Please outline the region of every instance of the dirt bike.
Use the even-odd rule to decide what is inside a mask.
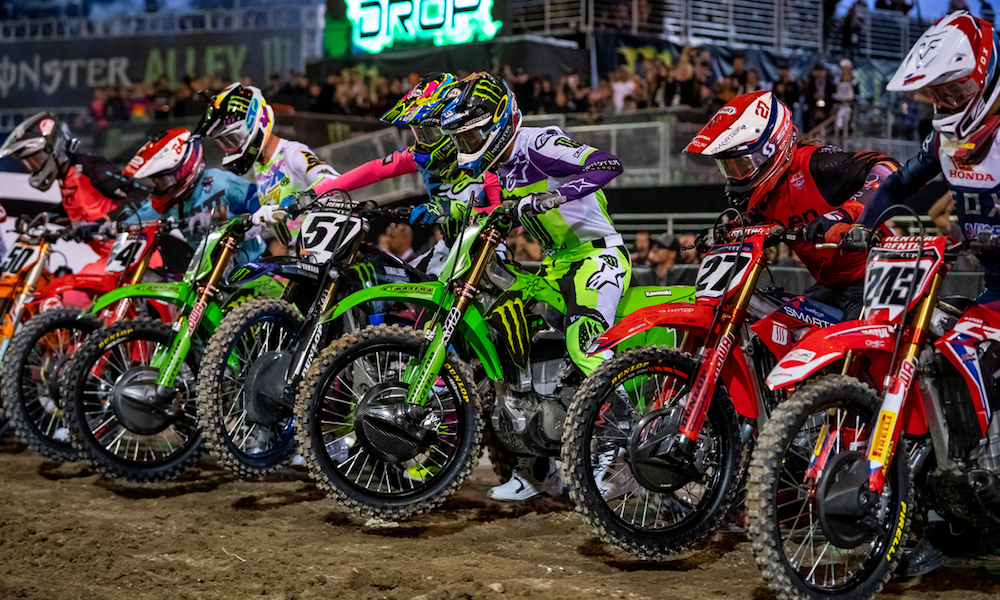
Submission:
[[[37,292],[47,286],[54,278],[48,267],[49,260],[54,252],[53,244],[58,241],[71,239],[70,229],[49,230],[49,214],[42,213],[29,220],[19,217],[15,223],[16,241],[0,264],[0,312],[3,316],[0,322],[0,361],[4,356],[12,338],[23,322],[50,306],[33,302]],[[0,408],[0,440],[15,429],[6,411]]]
[[[889,237],[873,245],[867,266],[863,318],[808,334],[779,362],[766,381],[771,389],[797,388],[762,431],[750,471],[748,491],[749,528],[757,561],[769,586],[783,598],[871,598],[881,589],[898,563],[916,510],[915,499],[942,517],[947,529],[968,531],[964,551],[973,554],[1000,527],[1000,420],[995,418],[997,400],[994,377],[999,365],[1000,315],[964,298],[939,298],[944,275],[960,249],[944,237]],[[969,243],[973,249],[998,250],[996,239]],[[844,243],[866,246],[868,241],[858,238]]]
[[[501,206],[477,223],[467,219],[450,250],[437,281],[413,284],[380,285],[353,294],[328,311],[332,320],[373,301],[403,302],[424,308],[430,316],[422,332],[412,327],[377,325],[349,334],[324,350],[310,368],[299,388],[295,413],[298,419],[297,440],[310,472],[322,489],[358,514],[399,519],[424,512],[444,502],[466,479],[480,456],[485,410],[502,442],[517,451],[557,456],[565,409],[571,395],[575,369],[569,359],[562,330],[567,303],[555,283],[498,256],[497,250],[515,223],[508,206]],[[620,316],[668,298],[688,300],[693,289],[680,286],[672,288],[633,288],[625,292],[618,310]],[[482,393],[499,398],[495,406],[483,406]],[[483,373],[481,388],[473,376],[474,370]]]
[[[830,326],[842,319],[841,311],[802,296],[792,296],[777,288],[756,289],[767,264],[766,248],[797,236],[776,224],[715,231],[715,240],[698,270],[694,303],[656,305],[632,313],[600,336],[594,352],[609,350],[634,335],[655,328],[666,328],[679,337],[676,346],[646,346],[617,354],[592,373],[577,392],[569,409],[563,445],[563,467],[570,496],[587,522],[599,532],[603,540],[638,556],[651,557],[677,552],[701,540],[721,524],[745,482],[746,457],[752,448],[754,428],[762,425],[782,396],[765,389],[762,381],[773,365],[808,331]]]
[[[81,309],[68,307],[72,302],[63,298],[73,293],[90,300],[121,287],[137,283],[152,274],[150,267],[164,237],[180,225],[169,220],[118,226],[122,232],[117,237],[104,266],[104,272],[71,274],[56,278],[43,288],[28,305],[46,309],[27,321],[13,338],[3,360],[3,371],[11,375],[3,380],[3,407],[20,439],[39,454],[57,460],[69,462],[77,459],[77,453],[69,439],[59,387],[64,368],[87,335],[100,327],[150,311],[154,315],[169,322],[172,313],[161,303],[136,303],[127,298],[107,307],[100,315],[79,318]]]
[[[222,465],[240,476],[256,476],[275,470],[289,458],[294,450],[293,409],[298,385],[317,353],[340,335],[368,324],[367,312],[348,312],[337,320],[327,318],[327,309],[353,291],[386,282],[402,283],[426,281],[427,277],[390,255],[362,241],[369,230],[368,218],[379,216],[405,217],[410,209],[355,209],[348,198],[319,198],[302,221],[296,256],[276,257],[241,266],[228,278],[231,284],[242,284],[265,275],[280,275],[296,285],[283,299],[257,298],[228,313],[206,347],[198,379],[198,420],[209,450]]]
[[[250,214],[234,218],[202,238],[181,282],[135,284],[100,297],[83,317],[99,315],[105,308],[124,299],[152,299],[177,306],[177,315],[170,324],[144,318],[120,321],[104,327],[88,336],[67,367],[62,389],[72,441],[83,458],[107,475],[134,481],[160,481],[178,475],[197,461],[204,449],[195,414],[195,389],[201,348],[221,322],[225,311],[255,295],[280,296],[285,286],[271,277],[258,278],[236,289],[225,285],[224,276],[252,224]]]

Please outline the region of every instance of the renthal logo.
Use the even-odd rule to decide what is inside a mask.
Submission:
[[[951,169],[949,172],[949,178],[954,179],[960,179],[976,181],[985,181],[994,182],[995,180],[991,174],[963,170],[959,169]]]

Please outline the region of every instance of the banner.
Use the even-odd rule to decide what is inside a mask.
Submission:
[[[96,39],[53,40],[34,42],[6,42],[0,45],[0,106],[5,108],[86,106],[90,103],[95,88],[140,82],[151,83],[164,74],[170,79],[172,88],[185,74],[204,74],[233,82],[248,75],[257,85],[265,86],[269,73],[286,73],[291,69],[301,69],[301,29],[288,30],[255,30],[251,32],[215,32],[186,35],[165,35]]]

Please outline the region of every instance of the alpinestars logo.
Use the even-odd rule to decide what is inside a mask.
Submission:
[[[586,287],[590,289],[598,290],[602,289],[605,285],[612,285],[620,288],[623,275],[621,271],[612,269],[608,264],[602,263],[598,271],[589,277],[586,283]]]

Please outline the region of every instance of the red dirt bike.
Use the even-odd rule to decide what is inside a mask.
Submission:
[[[69,440],[69,431],[64,421],[60,390],[60,377],[69,359],[89,333],[101,326],[148,313],[164,320],[172,319],[172,308],[156,301],[138,305],[127,299],[109,307],[97,318],[80,318],[80,313],[93,299],[118,288],[147,280],[161,278],[154,270],[164,266],[160,254],[166,240],[174,254],[181,254],[173,264],[185,265],[184,253],[191,255],[187,244],[168,235],[180,225],[172,221],[155,221],[128,225],[119,223],[113,231],[120,231],[104,264],[94,264],[99,269],[85,269],[83,273],[66,275],[53,279],[26,304],[26,310],[37,315],[27,320],[12,338],[3,358],[2,371],[9,375],[2,381],[2,407],[14,430],[23,442],[43,456],[63,461],[77,460],[77,452]]]
[[[600,337],[594,353],[603,352],[634,335],[658,326],[675,331],[675,346],[645,346],[616,355],[589,376],[575,396],[568,413],[563,441],[564,470],[570,495],[587,522],[599,531],[605,541],[634,554],[649,557],[679,551],[703,538],[721,523],[741,490],[754,427],[765,421],[771,409],[782,398],[762,387],[765,374],[807,331],[841,321],[842,312],[801,296],[792,296],[776,288],[756,290],[758,281],[767,266],[766,248],[796,236],[777,225],[738,228],[728,232],[719,229],[696,278],[696,302],[657,305],[628,315]]]
[[[907,539],[917,491],[923,509],[933,509],[945,520],[940,531],[929,525],[924,535],[950,530],[951,543],[971,555],[992,549],[1000,527],[1000,420],[994,417],[998,399],[994,376],[1000,367],[1000,314],[962,298],[938,298],[947,268],[962,248],[943,237],[888,237],[871,250],[866,274],[864,318],[810,333],[782,359],[766,380],[770,389],[800,386],[763,428],[751,466],[748,493],[749,526],[757,561],[770,587],[782,598],[871,598],[883,587],[900,559],[899,544]],[[1000,247],[996,239],[965,243],[974,250],[997,251]]]

